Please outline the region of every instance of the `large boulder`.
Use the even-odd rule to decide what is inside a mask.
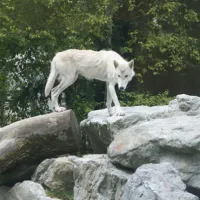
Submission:
[[[0,185],[5,184],[13,184],[19,181],[21,181],[30,176],[36,167],[37,164],[44,159],[50,157],[54,157],[61,154],[71,153],[75,153],[80,151],[80,138],[79,127],[75,116],[73,111],[69,110],[61,113],[52,113],[35,117],[30,118],[16,122],[0,129]]]
[[[73,192],[74,182],[75,182],[74,177],[74,169],[77,165],[73,162],[73,158],[74,158],[78,159],[79,158],[74,156],[70,156],[68,157],[62,157],[54,159],[47,159],[42,162],[37,168],[32,176],[32,181],[42,184],[44,187],[49,189],[52,191],[56,190],[65,191],[69,191]]]
[[[94,152],[106,152],[108,147],[108,155],[112,162],[124,167],[132,169],[136,169],[142,165],[148,163],[170,162],[179,172],[182,179],[188,186],[200,190],[200,174],[199,176],[200,167],[200,98],[195,96],[182,95],[178,95],[175,100],[171,101],[168,106],[156,106],[152,107],[142,106],[138,106],[130,108],[123,108],[126,114],[124,117],[109,117],[105,110],[95,111],[89,113],[88,118],[81,122],[81,133],[87,135],[90,140]]]
[[[15,184],[15,186],[10,189],[5,195],[5,200],[60,200],[58,199],[47,197],[46,193],[44,189],[39,183],[35,183],[31,181],[23,181],[25,182]]]
[[[74,199],[77,200],[95,200],[93,199],[102,200],[120,200],[123,193],[123,189],[128,179],[133,172],[131,171],[121,170],[112,165],[112,164],[106,155],[91,155],[89,156],[85,156],[76,168],[75,175]]]
[[[71,156],[58,158],[43,161],[37,168],[32,177],[32,180],[41,184],[51,190],[66,190],[70,192],[74,190],[74,200],[83,200],[104,199],[108,200],[115,199],[120,199],[123,192],[123,187],[127,181],[129,176],[134,172],[132,171],[127,171],[118,169],[111,163],[106,155],[101,155],[94,154],[92,155],[86,155],[82,157]]]
[[[131,168],[135,169],[143,164],[151,162],[151,163],[170,162],[179,171],[183,181],[189,186],[200,190],[200,177],[199,173],[200,167],[200,117],[199,106],[200,98],[183,95],[178,96],[176,101],[171,102],[174,108],[179,108],[181,110],[165,118],[159,118],[151,119],[148,121],[144,121],[126,129],[117,134],[114,140],[108,148],[108,154],[112,161],[125,167]]]
[[[186,187],[179,176],[178,177],[178,172],[173,168],[171,164],[167,163],[162,163],[164,164],[147,164],[142,166],[138,168],[134,174],[130,177],[124,188],[123,194],[121,200],[157,200],[199,200],[199,198],[187,192],[186,191]]]

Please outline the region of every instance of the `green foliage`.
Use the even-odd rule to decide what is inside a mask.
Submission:
[[[5,111],[6,113],[6,102],[7,90],[8,86],[6,82],[6,78],[0,71],[0,92],[1,96],[0,101],[0,122],[4,122],[7,121]],[[1,124],[4,125],[4,123]]]
[[[136,93],[130,92],[124,93],[126,92],[121,93],[120,97],[121,101],[121,105],[124,106],[137,106],[142,105],[151,106],[164,105],[168,105],[169,101],[173,100],[175,98],[173,97],[169,97],[169,92],[167,91],[164,92],[157,95],[153,95],[148,92],[144,93]]]
[[[87,115],[90,111],[94,110],[95,107],[102,107],[104,104],[104,102],[99,102],[95,101],[95,94],[97,89],[98,91],[98,88],[105,88],[105,84],[97,81],[87,81],[85,78],[81,77],[74,83],[74,84],[72,87],[68,88],[65,92],[65,98],[61,98],[61,104],[65,105],[65,102],[67,107],[75,111],[76,116],[78,119],[80,121],[87,117]]]
[[[8,95],[1,93],[5,97],[4,102],[6,101],[9,109],[6,114],[9,115],[8,123],[24,118],[50,112],[47,104],[48,100],[44,98],[44,88],[49,72],[50,62],[56,52],[71,48],[88,49],[98,49],[94,42],[97,40],[102,41],[107,40],[107,28],[111,21],[111,17],[110,10],[113,6],[112,1],[73,1],[65,1],[61,0],[57,1],[18,0],[12,1],[4,0],[0,2],[1,9],[0,22],[0,40],[2,45],[0,45],[0,57],[1,71],[8,81]],[[95,104],[93,99],[89,95],[83,98],[81,92],[84,91],[84,84],[79,80],[80,93],[71,98],[73,98],[77,95],[76,101],[71,101],[70,107],[76,107],[78,115],[87,112],[92,109]],[[3,119],[1,119],[0,126],[4,124]],[[94,87],[90,85],[91,91]]]
[[[48,196],[54,198],[58,198],[62,200],[73,200],[74,198],[73,197],[73,193],[66,191],[62,191],[56,190],[52,191],[50,190],[46,190]]]
[[[196,94],[200,94],[198,89],[200,86],[196,84],[197,80],[193,82],[193,76],[188,78],[187,73],[188,69],[198,69],[200,65],[200,39],[199,35],[200,29],[200,1],[194,0],[177,0],[171,1],[157,0],[153,1],[129,0],[120,1],[116,0],[99,0],[95,1],[89,0],[18,0],[1,0],[0,3],[1,10],[0,15],[0,82],[0,127],[14,121],[28,117],[50,112],[48,105],[48,99],[44,98],[44,88],[49,72],[50,62],[56,52],[71,48],[88,49],[98,50],[111,48],[121,54],[127,59],[135,59],[137,82],[139,86],[137,90],[147,91],[146,84],[149,77],[175,72],[181,77],[185,77],[182,86],[175,88],[184,88],[180,91],[184,91],[185,83],[185,79],[189,80],[190,89],[196,87]],[[102,108],[104,99],[99,97],[98,91],[101,95],[105,89],[101,83],[96,84],[80,79],[76,83],[67,90],[61,103],[66,105],[74,110],[80,120],[84,118],[89,111],[95,108]],[[145,93],[136,99],[135,92],[129,97],[130,105],[136,105],[131,98],[135,99],[138,103],[152,105],[154,101],[160,103],[158,100],[151,99],[152,103],[141,100],[151,97],[149,93]],[[169,76],[166,86],[163,85],[162,91],[169,88],[167,87],[172,83]],[[160,83],[149,86],[151,90],[162,84]]]
[[[200,13],[199,11],[200,5],[199,1],[193,0],[189,2],[177,0],[173,1],[164,1],[160,0],[150,1],[138,1],[134,1],[133,13],[128,15],[130,21],[126,40],[121,45],[121,51],[128,54],[131,53],[135,55],[136,65],[138,66],[137,73],[141,83],[143,82],[143,75],[151,71],[154,75],[158,75],[163,72],[171,70],[176,71],[182,71],[188,67],[194,66],[198,67],[200,60],[200,50],[199,35],[197,34],[200,30],[199,24],[200,18]],[[132,7],[132,2],[131,0],[128,6]]]

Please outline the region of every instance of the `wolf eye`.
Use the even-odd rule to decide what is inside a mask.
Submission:
[[[125,75],[125,78],[129,77],[127,76],[129,75]]]
[[[120,77],[120,75],[117,76]]]

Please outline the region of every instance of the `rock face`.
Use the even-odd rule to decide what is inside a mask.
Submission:
[[[0,129],[0,185],[5,184],[10,184],[15,183],[24,179],[33,172],[37,164],[43,159],[61,154],[70,153],[74,153],[80,151],[80,136],[78,124],[74,113],[70,110],[64,112],[60,113],[54,113],[48,114],[26,119],[21,121],[16,122]]]
[[[17,184],[11,189],[8,192],[5,196],[5,200],[57,200],[59,199],[54,199],[46,196],[45,190],[44,189],[40,184],[32,182],[33,181],[24,181],[23,183],[19,183]]]
[[[83,134],[87,134],[90,139],[94,151],[105,151],[110,141],[111,143],[108,149],[108,155],[112,162],[131,169],[136,169],[142,165],[148,163],[155,163],[170,162],[179,172],[183,181],[190,187],[197,189],[200,189],[200,174],[199,176],[200,167],[200,98],[195,96],[182,95],[178,95],[175,100],[171,101],[168,106],[159,106],[151,107],[141,106],[130,108],[124,108],[126,115],[125,117],[108,117],[104,110],[91,112],[88,118],[81,123],[81,127]],[[106,130],[107,139],[102,137],[104,130]]]

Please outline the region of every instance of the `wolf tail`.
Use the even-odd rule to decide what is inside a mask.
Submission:
[[[45,88],[45,97],[47,97],[50,93],[51,90],[58,75],[57,69],[56,68],[55,61],[52,61],[51,65],[51,69],[50,74],[47,81]]]

